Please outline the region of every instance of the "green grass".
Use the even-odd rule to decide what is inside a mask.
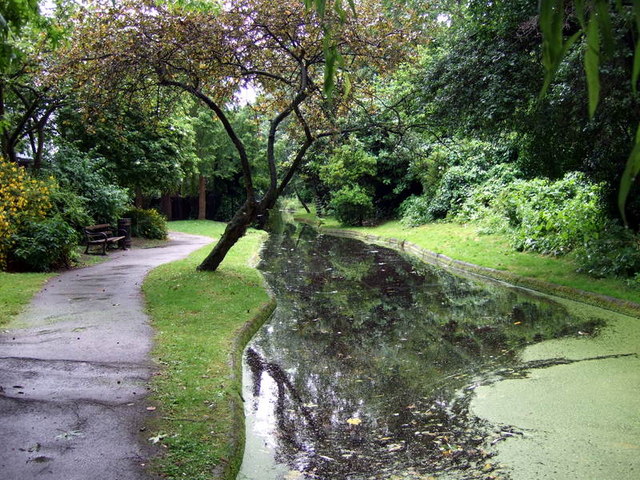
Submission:
[[[570,256],[562,257],[545,256],[533,253],[513,251],[505,237],[498,235],[479,235],[475,226],[450,223],[433,223],[414,228],[404,227],[399,221],[390,221],[375,227],[342,227],[335,219],[329,218],[318,219],[313,215],[300,213],[296,213],[296,218],[302,218],[312,222],[321,222],[321,227],[350,230],[382,237],[409,241],[425,249],[459,260],[511,273],[520,276],[596,293],[624,300],[640,303],[640,290],[629,286],[622,279],[596,279],[584,274],[578,274]]]
[[[14,273],[0,272],[0,327],[6,325],[25,308],[31,299],[42,287],[47,280],[56,275],[49,273]]]
[[[152,401],[158,406],[159,416],[153,423],[149,436],[158,439],[166,453],[154,463],[153,470],[168,478],[187,478],[191,480],[225,478],[235,471],[244,442],[241,405],[239,399],[240,379],[229,359],[238,353],[238,337],[247,337],[252,333],[242,330],[247,322],[257,323],[272,304],[264,288],[260,274],[248,264],[254,258],[265,236],[263,232],[250,232],[234,247],[216,272],[197,272],[196,267],[212,247],[205,247],[185,259],[159,267],[148,276],[143,287],[153,324],[157,332],[156,345],[153,355],[162,368],[152,383]],[[219,237],[226,226],[222,223],[207,221],[182,221],[169,223],[170,230]]]

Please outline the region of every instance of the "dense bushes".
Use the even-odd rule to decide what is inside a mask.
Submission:
[[[498,197],[495,207],[505,218],[511,231],[512,244],[518,250],[527,250],[556,255],[564,254],[596,237],[603,228],[605,216],[602,205],[602,187],[588,182],[582,174],[570,173],[560,180],[552,181],[546,179],[520,180],[508,185]]]
[[[84,224],[100,223],[115,223],[129,205],[129,195],[126,189],[117,186],[110,179],[104,160],[91,158],[71,145],[61,145],[48,168],[48,172],[56,178],[63,189],[76,194],[79,198],[87,215],[94,220]]]
[[[166,220],[160,213],[153,209],[148,209],[132,208],[124,214],[124,217],[131,218],[132,224],[131,228],[133,236],[151,239],[166,239],[168,231]]]
[[[361,225],[363,221],[374,216],[373,193],[370,180],[376,173],[377,161],[376,157],[367,152],[359,141],[352,139],[347,143],[335,149],[327,159],[326,163],[318,167],[319,177],[325,185],[331,189],[329,205],[337,219],[345,225]]]
[[[640,272],[640,239],[630,230],[615,223],[609,223],[597,236],[587,239],[581,247],[576,250],[575,256],[579,272],[587,273],[595,277],[628,277],[637,276]]]
[[[332,195],[330,205],[334,212],[335,216],[342,224],[349,225],[361,225],[367,219],[372,217],[373,213],[373,203],[371,194],[366,191],[365,188],[358,185],[351,185],[340,189]]]
[[[520,174],[513,165],[498,164],[485,171],[479,170],[473,166],[465,173],[460,166],[450,168],[441,178],[441,182],[432,197],[412,197],[404,202],[400,211],[401,220],[405,225],[414,226],[438,219],[435,213],[446,210],[446,219],[474,223],[479,226],[480,233],[502,233],[508,236],[513,247],[518,250],[534,251],[545,254],[561,255],[574,251],[579,270],[595,276],[631,276],[640,270],[640,251],[637,237],[628,230],[607,221],[603,201],[603,186],[589,182],[583,174],[577,172],[569,173],[559,180],[518,178]]]
[[[13,242],[9,261],[17,268],[35,271],[47,271],[64,266],[68,267],[78,241],[77,232],[59,215],[37,221],[30,220],[26,222],[13,238]]]

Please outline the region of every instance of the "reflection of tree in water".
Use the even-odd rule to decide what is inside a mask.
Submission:
[[[569,333],[593,331],[596,323],[569,317],[564,307],[510,290],[479,284],[417,262],[408,261],[394,252],[355,241],[302,232],[298,235],[273,236],[266,249],[262,268],[278,300],[278,308],[266,334],[264,330],[254,341],[254,353],[261,352],[263,370],[279,377],[277,415],[286,442],[281,443],[281,454],[296,461],[319,478],[385,478],[384,474],[404,466],[426,472],[447,468],[467,469],[471,463],[482,462],[486,455],[479,447],[485,440],[481,427],[466,415],[469,394],[457,395],[475,376],[513,362],[515,351],[525,344]],[[355,418],[363,422],[358,425],[347,421]]]

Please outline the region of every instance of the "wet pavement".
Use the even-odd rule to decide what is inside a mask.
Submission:
[[[172,233],[170,243],[158,248],[111,252],[109,261],[82,269],[68,271],[50,280],[22,316],[0,334],[0,479],[7,480],[51,479],[56,480],[138,480],[150,478],[143,468],[151,452],[142,429],[145,418],[152,413],[146,400],[147,384],[154,367],[149,358],[153,333],[144,310],[141,285],[145,275],[156,266],[185,257],[193,251],[211,242],[209,238]]]

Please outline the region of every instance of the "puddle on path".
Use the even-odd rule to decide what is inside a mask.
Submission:
[[[284,235],[271,235],[261,268],[279,303],[272,320],[262,328],[247,348],[244,374],[247,423],[247,445],[240,480],[318,479],[344,480],[445,478],[450,479],[509,478],[509,470],[497,468],[496,450],[524,432],[525,425],[487,417],[474,399],[474,415],[468,409],[477,389],[490,410],[502,377],[525,377],[520,357],[526,345],[568,335],[576,345],[584,345],[603,321],[588,311],[571,314],[566,304],[519,290],[466,279],[402,256],[390,250],[348,239],[318,235],[309,228],[288,226]],[[578,365],[571,364],[534,371],[539,372]],[[550,357],[547,352],[536,358],[532,353],[526,360]],[[621,353],[615,347],[606,354]]]

